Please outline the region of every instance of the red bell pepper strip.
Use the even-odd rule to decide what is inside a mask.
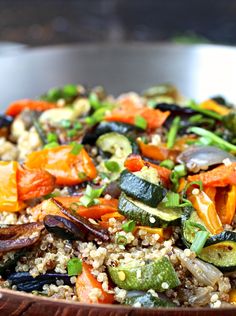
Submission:
[[[57,107],[57,105],[53,103],[51,103],[44,101],[40,100],[22,99],[23,100],[19,100],[15,101],[9,105],[5,113],[10,116],[12,116],[14,117],[21,113],[23,110],[27,109],[35,111],[44,111],[53,108]]]

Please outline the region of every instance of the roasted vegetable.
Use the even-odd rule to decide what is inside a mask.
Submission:
[[[52,199],[55,205],[57,205],[62,213],[76,224],[81,231],[81,232],[85,234],[88,239],[91,235],[93,236],[104,241],[109,241],[110,238],[107,230],[102,228],[98,225],[93,224],[87,219],[78,214],[74,213],[72,214],[70,210],[65,207],[64,207],[62,203],[55,199]]]
[[[127,305],[144,307],[148,308],[169,307],[175,307],[176,305],[169,300],[166,296],[161,293],[154,293],[154,294],[150,291],[146,292],[138,291],[129,291],[127,295],[123,304]]]
[[[50,232],[61,238],[65,239],[76,240],[85,240],[85,235],[78,227],[78,226],[68,219],[67,218],[55,215],[47,215],[44,219],[44,224],[46,229]]]
[[[36,291],[40,291],[42,290],[44,285],[47,284],[57,284],[57,281],[62,280],[64,284],[64,285],[68,285],[71,286],[70,276],[69,278],[68,274],[62,274],[53,272],[39,275],[40,276],[35,277],[35,278],[31,276],[29,272],[17,272],[12,274],[8,277],[8,281],[13,285],[17,286],[17,290],[20,291],[29,292]]]
[[[161,292],[165,291],[168,287],[168,289],[174,288],[180,284],[178,277],[172,265],[166,257],[162,257],[158,259],[145,264],[145,265],[137,265],[137,261],[135,265],[130,264],[122,265],[122,264],[115,267],[108,267],[109,274],[114,283],[119,287],[123,289],[130,290],[138,290],[145,291],[151,289]],[[167,288],[163,287],[163,283],[167,283]]]
[[[41,235],[42,230],[44,229],[44,225],[42,223],[32,222],[32,223],[13,225],[7,225],[3,227],[0,228],[0,252],[7,252],[13,250],[21,249],[32,245],[36,243],[39,239]]]
[[[45,102],[47,101],[38,100],[22,99],[24,100],[19,100],[14,102],[9,105],[6,111],[6,114],[14,117],[21,113],[23,110],[27,109],[35,111],[44,111],[53,108],[55,108],[57,105],[53,103]]]
[[[228,114],[224,116],[223,115],[223,119],[222,121],[225,128],[226,128],[233,133],[234,136],[236,136],[236,112],[234,111],[233,111]]]

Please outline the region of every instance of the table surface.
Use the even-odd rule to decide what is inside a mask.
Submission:
[[[68,83],[81,83],[89,86],[104,85],[107,91],[116,95],[122,92],[134,90],[139,92],[152,85],[164,82],[170,82],[177,86],[185,96],[199,100],[215,95],[223,95],[231,101],[236,100],[236,91],[235,87],[236,77],[236,48],[232,47],[213,45],[189,45],[161,44],[141,44],[134,43],[118,45],[95,44],[60,46],[22,50],[19,54],[7,57],[0,57],[0,107],[2,111],[11,101],[21,98],[30,98],[38,96],[50,88]]]

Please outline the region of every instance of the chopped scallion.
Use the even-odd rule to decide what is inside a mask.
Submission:
[[[56,134],[55,133],[51,133],[51,132],[47,134],[47,142],[49,143],[53,142],[57,142],[58,140],[58,138]]]
[[[184,165],[178,165],[174,167],[170,176],[170,179],[172,183],[173,187],[173,191],[177,191],[177,190],[179,186],[179,179],[187,174],[186,171],[186,169]]]
[[[127,239],[124,235],[118,234],[116,236],[116,243],[119,245],[126,245],[128,241],[127,240]]]
[[[178,207],[180,203],[180,198],[178,193],[172,192],[171,191],[167,193],[165,199],[166,200],[165,205],[166,207],[175,208],[173,207]]]
[[[79,122],[75,122],[73,126],[75,130],[81,130],[82,128],[82,124]]]
[[[180,127],[180,121],[181,121],[179,116],[177,116],[177,118],[176,116],[172,122],[170,129],[167,136],[167,148],[169,148],[169,149],[173,147],[174,146],[178,131]]]
[[[75,97],[78,93],[77,86],[73,84],[68,84],[64,86],[63,89],[63,96],[64,98],[68,98]]]
[[[64,119],[60,121],[60,124],[63,128],[68,129],[71,127],[71,121],[66,119]]]
[[[81,259],[77,258],[73,258],[69,260],[67,264],[67,269],[69,277],[70,276],[76,276],[81,274],[82,272],[82,263]]]
[[[196,253],[197,255],[200,254],[208,238],[209,234],[207,231],[198,231],[195,235],[195,237],[192,244],[190,248],[190,250]]]
[[[113,172],[119,172],[120,168],[119,164],[115,161],[109,160],[108,160],[104,162],[105,167],[110,171]]]
[[[169,159],[165,160],[163,160],[160,164],[161,167],[164,167],[171,170],[173,169],[175,165],[173,161]]]
[[[204,115],[215,119],[221,121],[223,117],[223,116],[213,111],[205,109],[202,108],[195,103],[195,101],[191,100],[187,106],[188,107],[194,110],[195,111],[200,113]]]
[[[145,130],[147,127],[147,123],[146,119],[141,116],[137,115],[136,117],[135,115],[135,126],[139,127],[140,128]]]
[[[83,147],[83,145],[75,142],[74,141],[71,145],[73,146],[70,152],[70,153],[74,155],[78,155],[81,151]]]
[[[75,129],[71,129],[67,131],[67,136],[70,138],[74,137],[77,133],[77,130]]]
[[[122,229],[126,232],[132,232],[135,228],[136,224],[134,220],[130,220],[128,221],[122,225]]]
[[[45,149],[49,149],[54,148],[59,146],[59,143],[55,142],[51,142],[47,144],[42,148]]]

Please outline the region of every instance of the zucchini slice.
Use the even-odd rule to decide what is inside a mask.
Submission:
[[[102,151],[107,152],[119,158],[125,158],[130,154],[132,153],[132,147],[130,142],[127,137],[121,134],[113,132],[111,132],[100,136],[97,140],[96,144]]]
[[[144,204],[141,202],[134,200],[123,193],[120,196],[119,201],[118,208],[121,214],[128,218],[133,220],[145,226],[154,227],[165,227],[169,225],[173,225],[177,224],[180,219],[182,214],[181,210],[177,208],[171,209],[162,208],[158,206],[158,208],[153,208]]]
[[[115,267],[108,267],[109,274],[114,283],[119,287],[126,290],[139,290],[146,291],[150,289],[161,292],[174,288],[180,284],[178,277],[169,259],[165,257],[162,257],[159,259],[143,265],[138,264],[134,265],[122,265]],[[168,286],[163,286],[164,281]]]
[[[157,206],[165,196],[167,191],[166,190],[163,186],[155,184],[145,180],[126,170],[125,170],[121,173],[120,178],[120,186],[121,190],[125,192],[125,193],[133,198],[138,200],[149,206],[153,207],[157,207]]]
[[[151,291],[145,292],[138,292],[136,291],[134,292],[138,294],[131,295],[132,294],[132,290],[131,292],[128,292],[128,294],[124,302],[125,305],[137,306],[137,304],[141,307],[153,308],[156,307],[175,307],[176,305],[170,301],[167,297],[162,297],[165,295],[163,294],[157,296],[152,294]]]
[[[214,265],[223,271],[236,271],[236,232],[229,231],[225,231],[221,233],[213,236],[208,239],[204,247],[198,257],[203,260]]]

